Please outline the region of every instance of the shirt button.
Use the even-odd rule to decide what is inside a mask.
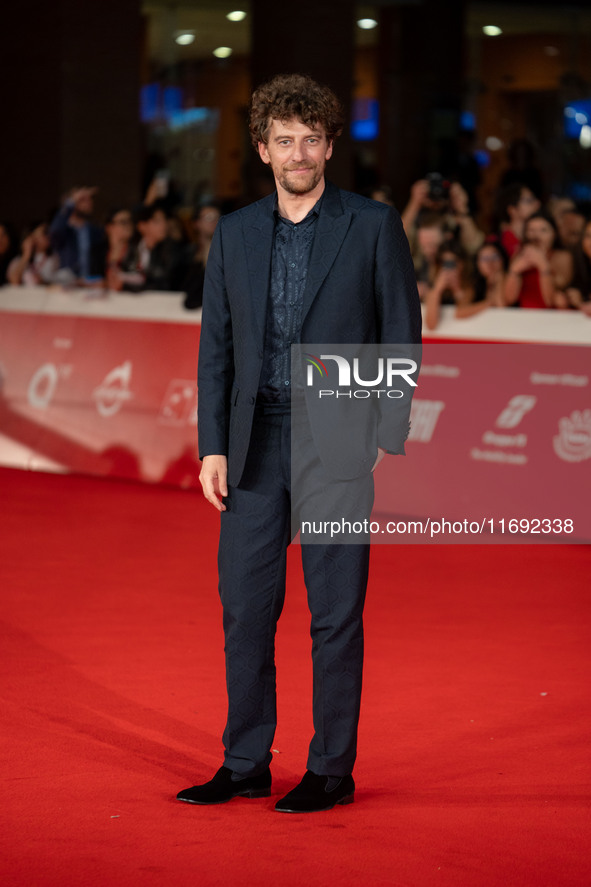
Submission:
[[[285,386],[289,386],[290,383],[289,380],[285,380],[284,383]]]
[[[297,267],[296,266],[296,263],[292,262],[291,264],[290,262],[290,267],[293,268]]]

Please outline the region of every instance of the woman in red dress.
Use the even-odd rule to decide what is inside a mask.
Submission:
[[[507,305],[517,305],[524,308],[564,308],[569,306],[565,291],[572,277],[572,255],[566,250],[557,248],[557,230],[554,222],[546,213],[538,212],[531,216],[525,223],[523,245],[513,258],[510,264],[505,286],[505,301]]]

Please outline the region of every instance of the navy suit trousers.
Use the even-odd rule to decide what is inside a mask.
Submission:
[[[220,595],[223,607],[228,703],[228,718],[224,733],[225,765],[240,775],[253,775],[269,766],[277,719],[276,704],[275,634],[285,597],[286,551],[291,539],[291,416],[257,409],[245,469],[238,486],[229,488],[226,511],[222,513],[219,552]],[[307,768],[320,775],[342,776],[351,773],[355,763],[363,665],[363,611],[369,568],[369,544],[302,544],[301,553],[311,619],[313,674],[313,716],[314,734],[309,747]],[[346,483],[348,497],[352,493],[370,509],[373,499],[373,475]],[[323,471],[319,462],[314,468],[322,484]],[[327,487],[334,483],[327,476],[324,481]]]

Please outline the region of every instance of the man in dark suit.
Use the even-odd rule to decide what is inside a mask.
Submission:
[[[72,277],[84,282],[90,278],[102,277],[104,270],[100,255],[104,254],[105,232],[91,221],[94,207],[95,187],[84,187],[72,191],[52,221],[49,232],[52,249],[59,255],[60,269],[68,269]]]
[[[277,193],[219,220],[207,264],[199,361],[199,441],[203,494],[221,513],[219,558],[220,594],[223,607],[229,709],[224,737],[225,763],[209,782],[179,792],[178,799],[197,804],[223,803],[236,796],[261,797],[271,794],[271,749],[276,723],[274,636],[285,593],[286,550],[290,540],[292,422],[290,348],[299,343],[379,344],[420,342],[420,309],[409,248],[398,215],[392,208],[339,189],[325,181],[324,169],[343,124],[341,105],[330,90],[299,74],[277,77],[253,93],[250,124],[253,143],[275,177]],[[369,568],[369,544],[358,544],[302,544],[302,559],[311,615],[314,731],[305,778],[274,808],[283,812],[310,812],[352,802],[363,654],[362,614]],[[345,459],[334,461],[320,442],[304,472],[317,488],[362,501],[367,511],[373,498],[373,470],[386,452],[404,453],[411,397],[393,422],[380,422],[381,410],[375,410],[375,426],[367,435],[367,451],[353,466]],[[312,451],[322,436],[310,414]]]

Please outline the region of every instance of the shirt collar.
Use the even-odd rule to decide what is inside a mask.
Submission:
[[[313,217],[317,218],[320,213],[322,203],[326,189],[325,188],[319,199],[303,219],[296,223],[280,215],[278,205],[278,196],[276,191],[275,193],[273,213],[276,224],[279,220],[280,221],[288,225],[301,225],[308,222]]]

